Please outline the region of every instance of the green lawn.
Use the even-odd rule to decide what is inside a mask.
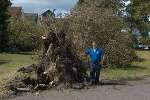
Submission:
[[[150,51],[137,51],[138,56],[144,60],[140,62],[133,62],[131,66],[127,68],[123,69],[125,68],[108,68],[103,70],[102,73],[102,79],[106,79],[111,80],[109,79],[113,80],[128,79],[136,79],[134,78],[145,76],[150,75]]]
[[[2,78],[6,78],[10,75],[16,72],[17,69],[21,67],[29,65],[35,62],[34,61],[32,58],[32,55],[30,54],[11,54],[1,53],[0,56],[0,81]]]
[[[102,79],[108,79],[115,80],[122,79],[135,78],[140,76],[149,75],[150,75],[150,51],[137,51],[137,53],[139,57],[144,59],[144,61],[140,62],[133,62],[131,67],[125,68],[127,69],[119,68],[107,68],[102,71]],[[20,67],[24,66],[29,65],[35,62],[32,58],[32,55],[18,54],[9,54],[3,53],[1,54],[0,55],[0,80],[4,78],[6,78],[10,75],[11,75],[16,72],[16,70]]]

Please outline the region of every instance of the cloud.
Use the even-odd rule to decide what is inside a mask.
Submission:
[[[14,7],[15,6],[22,6],[25,11],[28,12],[36,12],[40,13],[44,11],[44,10],[51,9],[58,9],[64,11],[64,10],[68,11],[66,10],[73,8],[77,2],[79,0],[14,0],[12,2]]]

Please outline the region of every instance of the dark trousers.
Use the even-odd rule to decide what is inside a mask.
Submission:
[[[98,68],[91,68],[90,75],[91,81],[95,83],[98,83],[99,81],[101,68],[100,67]]]

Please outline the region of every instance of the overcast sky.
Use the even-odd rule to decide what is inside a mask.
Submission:
[[[12,0],[13,6],[22,6],[25,12],[39,13],[39,14],[48,9],[57,9],[57,12],[65,12],[69,10],[74,7],[78,0]]]

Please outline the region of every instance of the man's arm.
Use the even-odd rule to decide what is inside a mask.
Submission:
[[[105,56],[104,51],[105,50],[101,49],[101,59],[100,64],[103,65],[104,64]]]
[[[104,64],[105,56],[106,55],[103,55],[100,63],[102,66]]]
[[[91,54],[90,53],[90,49],[88,48],[86,48],[84,53],[87,55]]]

